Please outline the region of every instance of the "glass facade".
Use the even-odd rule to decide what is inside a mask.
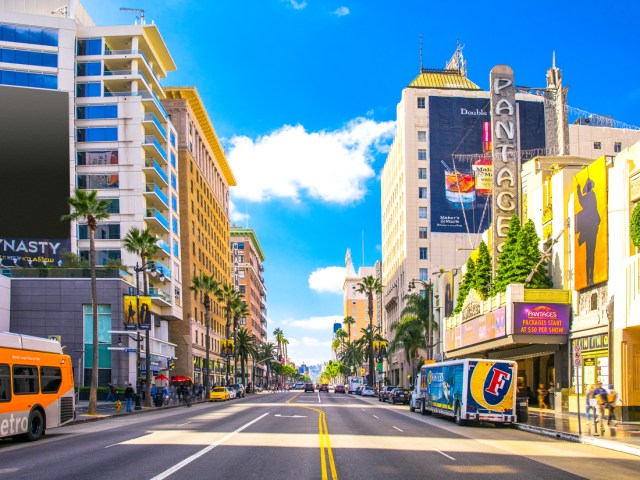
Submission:
[[[107,127],[103,128],[77,128],[77,142],[93,142],[116,141],[118,140],[118,131],[117,127]]]
[[[97,190],[104,189],[115,189],[119,188],[119,175],[115,174],[114,175],[102,174],[93,174],[89,175],[77,175],[77,189],[84,189]]]
[[[101,83],[97,82],[92,83],[78,83],[76,86],[76,97],[98,97],[102,96],[102,88]]]
[[[0,84],[6,85],[50,89],[58,89],[58,80],[56,75],[37,73],[32,73],[9,70],[0,70]]]
[[[95,235],[95,239],[108,240],[120,240],[120,224],[98,224],[96,228]],[[88,225],[78,225],[78,238],[82,240],[89,239],[89,230]]]
[[[35,51],[19,50],[4,48],[0,48],[0,62],[36,66],[53,67],[57,67],[58,59],[58,55],[54,53],[39,52]]]
[[[98,365],[99,368],[111,368],[111,353],[108,349],[111,345],[111,335],[107,332],[112,329],[111,305],[97,305],[98,321],[98,336],[99,348],[98,352],[99,356]],[[84,368],[92,368],[93,364],[93,322],[92,305],[86,303],[83,308],[84,339],[85,349]]]
[[[54,29],[50,29],[38,27],[33,27],[9,24],[0,24],[0,40],[8,42],[12,42],[30,44],[50,46],[58,46],[58,31]]]
[[[117,119],[117,105],[92,105],[90,106],[78,106],[76,109],[76,119]]]
[[[102,73],[102,66],[101,62],[78,62],[76,68],[76,72],[78,76],[100,76]]]
[[[121,260],[121,252],[118,248],[118,250],[96,250],[96,265],[104,266],[110,261],[116,261],[116,262]],[[89,250],[80,250],[79,253],[80,258],[84,260],[89,260]]]
[[[102,55],[102,39],[98,38],[99,39],[77,39],[77,48],[76,52],[78,56],[97,55]]]

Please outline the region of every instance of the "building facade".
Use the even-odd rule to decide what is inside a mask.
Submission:
[[[235,186],[236,182],[218,138],[201,99],[195,88],[165,87],[166,99],[162,101],[177,131],[180,198],[179,202],[182,258],[182,276],[189,285],[193,278],[205,273],[222,284],[231,283],[231,270],[228,247],[230,239],[229,206],[229,187]],[[214,296],[210,298],[210,322],[208,339],[203,299],[200,294],[190,291],[184,295],[184,321],[173,322],[170,327],[171,340],[176,344],[177,355],[174,374],[191,376],[196,383],[203,383],[204,375],[209,371],[209,385],[222,384],[225,377],[224,368],[225,360],[221,355],[220,342],[224,339],[226,322],[223,307]],[[210,350],[209,366],[206,365],[206,347],[208,341]]]

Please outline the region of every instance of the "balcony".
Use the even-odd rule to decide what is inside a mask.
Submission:
[[[171,295],[157,287],[150,287],[148,290],[153,303],[162,306],[172,306],[172,300]]]
[[[143,124],[145,128],[145,132],[148,131],[152,135],[158,135],[165,139],[166,139],[166,130],[155,115],[150,112],[144,114]]]
[[[169,116],[168,115],[164,107],[161,103],[157,96],[151,91],[142,91],[140,92],[143,102],[147,102],[157,115],[165,119]]]
[[[166,280],[170,280],[171,278],[171,270],[159,261],[155,260],[154,263],[155,263],[156,271],[164,276]]]
[[[156,138],[154,135],[144,135],[143,146],[146,152],[150,153],[154,158],[161,157],[165,164],[167,163],[167,157],[166,152],[164,148]]]
[[[169,256],[171,256],[170,250],[170,246],[163,240],[158,240],[158,241],[156,245]]]
[[[142,170],[147,174],[147,179],[152,181],[155,183],[161,183],[164,187],[168,186],[169,181],[168,176],[161,166],[152,158],[146,158],[145,161],[145,165]]]
[[[167,219],[163,216],[161,212],[154,208],[147,208],[145,214],[144,220],[148,223],[150,227],[153,227],[157,230],[161,230],[163,234],[170,233],[169,223]]]
[[[169,208],[168,201],[167,197],[157,185],[153,184],[145,184],[145,190],[144,195],[147,200],[147,206],[160,209],[165,210]]]

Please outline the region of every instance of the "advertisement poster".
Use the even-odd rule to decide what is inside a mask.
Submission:
[[[483,124],[490,122],[489,98],[433,97],[429,97],[430,125],[429,133],[430,151],[429,156],[431,204],[431,230],[435,232],[456,233],[478,233],[486,231],[491,221],[491,178],[492,172],[491,137],[487,138],[487,131]],[[520,125],[520,149],[544,148],[545,144],[544,129],[544,111],[543,104],[538,102],[518,102],[518,121]],[[474,159],[454,160],[453,155],[475,155]]]
[[[0,265],[8,267],[16,266],[25,267],[63,266],[62,254],[70,251],[70,240],[53,239],[19,238],[5,237],[0,239]]]
[[[151,322],[151,297],[147,296],[139,296],[137,300],[135,296],[124,295],[124,308],[125,316],[124,325],[127,330],[134,330],[138,329],[145,330],[150,330]],[[139,309],[139,318],[137,312],[137,306]]]
[[[514,334],[556,335],[564,335],[569,334],[571,309],[569,304],[564,304],[514,303]]]
[[[498,412],[507,415],[513,415],[516,378],[517,369],[515,363],[495,361],[469,361],[469,390],[470,395],[467,406],[468,411],[481,411],[485,409],[494,412]]]
[[[601,157],[590,165],[582,170],[574,176],[573,186],[575,221],[574,251],[575,279],[575,289],[579,290],[606,281],[608,277],[608,239],[607,170],[605,157]]]

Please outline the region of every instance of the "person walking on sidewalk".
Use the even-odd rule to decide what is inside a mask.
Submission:
[[[616,421],[615,414],[615,408],[617,403],[624,404],[624,403],[620,397],[619,393],[614,389],[614,385],[612,384],[608,385],[607,401],[605,405],[609,411],[608,424],[609,426]]]
[[[591,415],[595,415],[595,400],[593,396],[593,392],[595,388],[594,385],[589,385],[589,386],[586,392],[585,399],[585,414],[588,424],[591,420]]]
[[[108,395],[107,393],[106,401],[110,401],[114,402],[117,400],[116,395],[116,389],[114,385],[110,383],[109,382],[108,389]]]
[[[135,394],[135,392],[130,382],[127,387],[125,389],[124,395],[126,402],[126,412],[131,412],[133,411],[132,407]]]
[[[547,393],[548,393],[544,385],[545,384],[539,384],[539,387],[537,392],[538,396],[538,407],[541,409],[547,409],[549,408],[545,400]]]
[[[596,412],[594,412],[594,424],[596,424],[596,436],[597,434],[597,423],[599,419],[600,423],[600,428],[604,433],[604,413],[605,405],[607,402],[607,391],[602,386],[602,382],[597,382],[596,387],[593,391],[593,397],[596,401]]]

